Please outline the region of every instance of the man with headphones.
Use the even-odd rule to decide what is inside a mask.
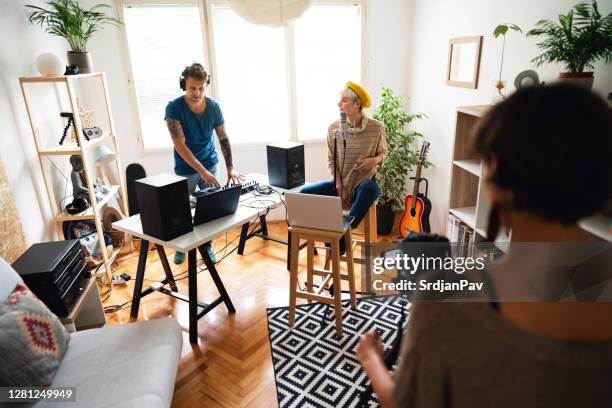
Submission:
[[[187,178],[189,193],[193,193],[197,185],[201,189],[208,187],[219,187],[217,167],[219,160],[213,137],[213,130],[217,135],[227,168],[228,182],[239,183],[243,177],[233,169],[231,146],[224,125],[224,118],[218,103],[205,95],[206,88],[210,83],[210,74],[200,63],[193,63],[185,68],[181,74],[179,84],[185,94],[169,102],[165,111],[165,119],[174,145],[175,173]],[[184,254],[177,252],[173,261],[178,264],[184,261]],[[207,250],[215,263],[213,252],[209,246]]]

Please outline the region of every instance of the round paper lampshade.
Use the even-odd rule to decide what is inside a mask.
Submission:
[[[65,65],[61,58],[55,54],[51,53],[43,53],[37,57],[36,62],[36,66],[41,75],[46,76],[58,76],[62,75],[65,71]]]
[[[230,7],[240,16],[253,24],[264,25],[271,27],[278,27],[286,24],[300,17],[307,9],[313,0],[229,0]]]

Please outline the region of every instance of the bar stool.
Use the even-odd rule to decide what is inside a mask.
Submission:
[[[351,239],[351,228],[349,223],[343,232],[329,231],[309,228],[290,226],[288,230],[292,233],[291,252],[297,255],[291,256],[290,275],[290,298],[288,323],[289,327],[293,327],[295,319],[296,298],[302,298],[307,299],[309,303],[317,301],[334,305],[337,337],[342,337],[341,279],[349,280],[349,286],[351,309],[356,310],[356,300],[352,248],[348,246],[346,261],[347,273],[340,273],[340,259],[339,240],[345,236],[349,243]],[[330,254],[331,270],[314,268],[314,257],[315,241],[330,243],[331,247]],[[307,250],[307,280],[306,291],[298,290],[298,278],[299,244],[301,239],[306,240]],[[313,275],[324,277],[321,284],[315,288],[313,282]],[[330,282],[333,286],[333,295],[325,295],[321,293],[328,288]]]
[[[354,263],[362,264],[366,264],[364,249],[365,246],[373,243],[378,240],[377,229],[376,206],[376,200],[369,209],[366,215],[362,220],[360,224],[363,228],[363,232],[352,232],[352,238],[350,248],[351,246],[351,255]],[[328,270],[331,259],[329,251],[326,255],[324,268]],[[359,243],[361,246],[360,256],[358,257],[354,256],[355,248]],[[341,261],[346,261],[346,257],[348,256],[348,247],[347,249],[347,253],[341,257]]]

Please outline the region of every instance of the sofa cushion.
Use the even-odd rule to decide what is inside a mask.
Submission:
[[[70,408],[85,407],[170,407],[182,345],[182,333],[177,321],[171,318],[164,318],[103,328],[80,331],[72,334],[70,346],[51,385],[76,387],[76,402],[70,402]],[[39,402],[35,407],[56,406],[51,403]]]
[[[22,386],[45,386],[50,384],[66,350],[70,337],[67,331],[57,317],[22,283],[18,283],[0,306],[0,383],[5,385]]]

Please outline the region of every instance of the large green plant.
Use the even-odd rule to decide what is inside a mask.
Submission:
[[[403,100],[394,94],[390,88],[383,86],[379,105],[372,118],[382,121],[385,127],[388,150],[387,156],[378,170],[376,176],[381,192],[378,202],[382,205],[389,205],[395,210],[403,210],[406,194],[406,183],[409,171],[417,164],[420,152],[420,148],[416,145],[417,139],[422,138],[422,134],[415,131],[406,130],[406,126],[413,121],[423,119],[428,116],[420,113],[414,114],[406,114],[403,109]],[[423,166],[427,167],[431,164],[427,162]]]
[[[122,22],[115,18],[107,16],[102,10],[111,6],[105,4],[99,4],[95,5],[89,9],[82,8],[76,0],[51,0],[46,3],[49,9],[31,5],[25,6],[33,10],[28,15],[28,19],[31,24],[40,24],[48,33],[67,39],[72,51],[81,52],[85,52],[87,42],[93,34],[101,29],[104,24],[111,24],[117,26]]]
[[[577,5],[565,15],[560,15],[558,23],[547,20],[540,20],[533,29],[527,32],[527,36],[540,37],[544,40],[536,45],[544,52],[532,60],[539,66],[545,63],[559,62],[564,64],[569,72],[583,72],[588,69],[592,70],[595,62],[602,59],[608,64],[612,59],[612,12],[602,18],[595,0],[591,2],[582,2]]]

